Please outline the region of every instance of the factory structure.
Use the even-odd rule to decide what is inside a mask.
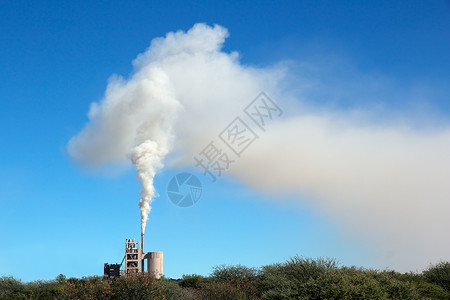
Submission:
[[[104,263],[104,278],[115,278],[124,276],[126,277],[138,275],[140,273],[146,273],[154,275],[156,278],[160,278],[163,274],[163,253],[161,251],[144,253],[144,234],[141,232],[141,242],[137,241],[134,239],[125,239],[125,254],[121,264],[112,264]],[[122,269],[123,262],[125,262],[125,264]]]

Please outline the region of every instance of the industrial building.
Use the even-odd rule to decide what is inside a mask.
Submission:
[[[123,276],[127,277],[136,275],[140,273],[146,273],[154,275],[157,279],[163,276],[163,253],[161,251],[144,253],[144,235],[141,233],[141,242],[135,241],[135,239],[125,239],[125,254],[121,264],[112,264],[104,263],[104,278],[115,278]],[[121,268],[125,261],[124,269]]]

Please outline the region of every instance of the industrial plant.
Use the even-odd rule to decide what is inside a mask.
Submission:
[[[140,273],[145,273],[154,275],[157,279],[163,276],[163,252],[159,251],[145,253],[144,248],[144,233],[141,233],[141,242],[135,240],[135,239],[125,239],[125,252],[123,260],[120,264],[112,264],[104,263],[104,278],[108,278],[112,279],[124,276],[126,277],[138,275]],[[123,269],[122,266],[125,261]]]

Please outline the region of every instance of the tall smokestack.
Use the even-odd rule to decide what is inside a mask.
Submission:
[[[141,247],[142,253],[146,253],[144,251],[144,233],[145,232],[141,231]]]
[[[145,231],[141,230],[141,251],[142,255],[141,258],[142,256],[141,265],[141,272],[144,273],[144,260],[145,262],[144,257],[145,257],[144,246],[144,232]]]

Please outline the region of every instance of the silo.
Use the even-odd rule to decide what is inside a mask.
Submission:
[[[149,274],[153,274],[156,278],[160,278],[163,274],[163,252],[159,251],[157,252],[148,252],[146,256],[147,258],[147,270]]]

